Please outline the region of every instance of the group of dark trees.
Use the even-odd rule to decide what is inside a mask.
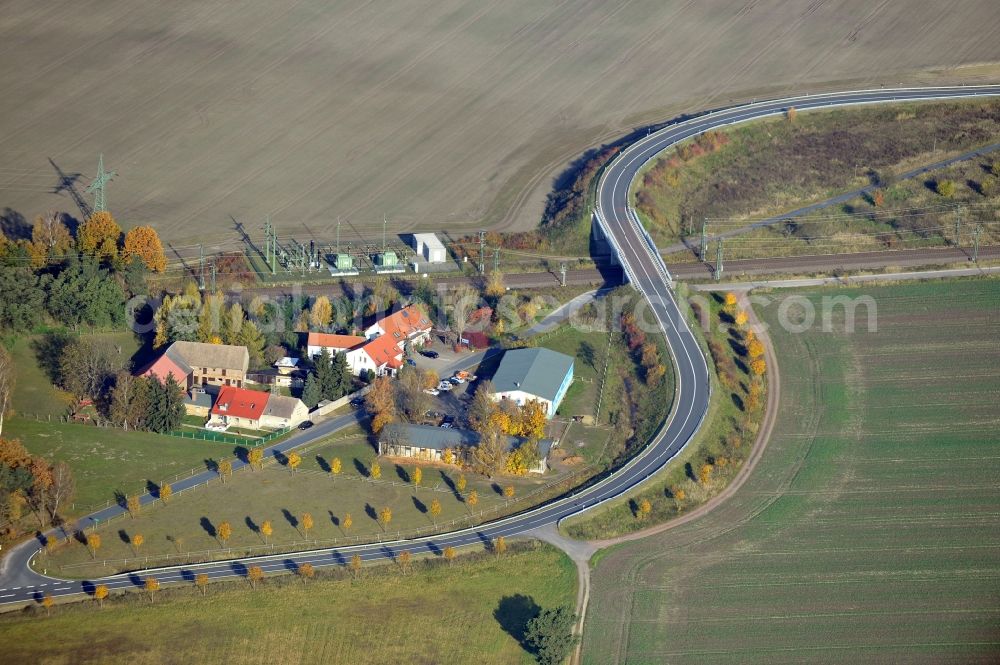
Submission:
[[[301,399],[310,409],[316,406],[321,400],[336,400],[352,391],[352,377],[344,353],[339,353],[332,356],[324,349],[320,356],[315,359],[314,368],[309,372],[304,385]]]
[[[140,430],[167,432],[179,427],[184,414],[184,389],[171,375],[164,384],[154,378],[132,376],[130,359],[120,347],[105,339],[86,337],[76,337],[63,333],[51,333],[34,341],[34,350],[42,366],[54,384],[69,392],[79,400],[90,400],[106,422],[126,430]]]
[[[159,239],[150,227],[138,227],[124,234],[108,213],[99,211],[80,225],[75,236],[71,234],[61,215],[51,214],[39,217],[31,228],[31,238],[11,239],[0,232],[0,331],[25,332],[49,322],[69,327],[84,325],[99,327],[121,326],[124,322],[126,301],[129,297],[146,292],[145,278],[149,270],[164,270],[165,261]]]

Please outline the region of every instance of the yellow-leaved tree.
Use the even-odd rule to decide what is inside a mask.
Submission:
[[[154,599],[154,595],[160,588],[160,582],[154,577],[150,576],[145,578],[144,585],[145,590],[149,593],[151,604]]]
[[[320,295],[315,300],[310,310],[310,323],[315,328],[323,328],[328,327],[332,319],[333,310],[332,305],[328,297],[324,295]]]
[[[263,580],[264,576],[263,569],[259,566],[251,566],[247,572],[247,577],[250,582],[252,588],[256,588],[257,583]]]
[[[102,584],[94,587],[94,598],[98,601],[99,607],[103,608],[103,601],[108,597],[109,593],[108,587]]]
[[[109,212],[105,211],[98,211],[91,214],[80,226],[77,231],[77,244],[80,251],[101,260],[113,260],[117,257],[122,234],[122,230]]]
[[[139,226],[131,229],[125,235],[122,257],[126,263],[130,263],[134,258],[139,258],[148,269],[154,272],[163,272],[166,267],[166,259],[160,238],[154,229],[149,226]]]

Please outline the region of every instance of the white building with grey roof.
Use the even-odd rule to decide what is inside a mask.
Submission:
[[[545,406],[547,415],[550,419],[555,414],[573,380],[574,366],[574,359],[567,355],[543,348],[527,348],[506,351],[492,380],[493,388],[491,396],[494,401],[510,400],[521,406],[532,400],[537,400]]]

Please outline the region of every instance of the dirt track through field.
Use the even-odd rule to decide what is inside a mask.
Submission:
[[[975,82],[995,77],[998,69],[973,63],[1000,61],[1000,47],[992,37],[1000,28],[1000,18],[989,0],[970,0],[960,11],[942,12],[935,2],[884,3],[874,10],[859,0],[801,3],[765,0],[734,6],[721,0],[667,4],[641,0],[610,5],[600,2],[541,4],[524,1],[487,5],[451,0],[424,7],[403,3],[330,3],[300,0],[277,4],[251,0],[211,5],[195,3],[38,3],[8,2],[0,28],[0,85],[6,93],[0,103],[0,204],[7,227],[53,208],[80,216],[67,192],[54,193],[57,167],[69,174],[80,194],[94,172],[99,151],[119,174],[108,190],[109,206],[125,226],[151,222],[168,241],[232,239],[235,222],[255,231],[270,212],[281,233],[331,238],[338,214],[366,234],[377,235],[383,213],[389,216],[392,231],[534,227],[554,176],[584,149],[645,123],[755,95],[856,85],[960,79]],[[912,73],[937,66],[939,73]]]

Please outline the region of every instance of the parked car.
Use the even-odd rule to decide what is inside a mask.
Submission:
[[[355,398],[350,401],[350,405],[356,408],[364,407],[365,402],[364,398],[358,397],[360,398]]]
[[[462,377],[454,376],[456,377],[452,377],[448,380],[455,385],[460,385],[465,383],[465,379],[461,378]]]
[[[453,415],[445,415],[443,418],[442,423],[450,425],[453,425],[455,418]]]
[[[448,381],[441,381],[437,387],[438,390],[444,392],[450,391],[453,389],[453,385]]]
[[[440,391],[438,389],[434,388],[427,388],[429,389],[424,389],[424,393],[434,396],[436,396],[440,395]]]
[[[439,353],[435,351],[431,350],[424,350],[419,353],[424,356],[431,359],[436,359],[439,357]]]
[[[407,358],[406,360],[406,364],[412,366],[416,366],[416,365],[415,361],[411,358]]]
[[[440,425],[440,428],[450,429],[454,427],[452,423],[445,422]]]
[[[310,420],[306,420],[299,424],[298,429],[303,430],[307,430],[312,427],[313,427],[314,423]]]

